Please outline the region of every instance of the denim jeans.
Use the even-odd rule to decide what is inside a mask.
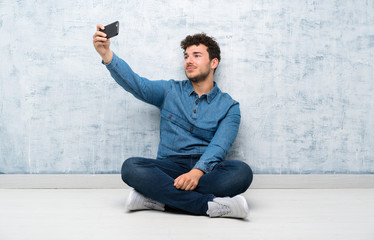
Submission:
[[[251,168],[244,162],[233,160],[225,160],[217,164],[212,171],[203,175],[200,179],[197,188],[192,191],[177,190],[174,186],[174,179],[181,175],[190,171],[201,156],[177,156],[161,160],[136,157],[127,159],[123,164],[121,172],[122,180],[127,184],[132,187],[145,196],[159,202],[163,203],[168,207],[184,211],[198,215],[205,215],[208,208],[207,202],[212,200],[216,197],[232,197],[246,191],[252,182],[253,176]]]

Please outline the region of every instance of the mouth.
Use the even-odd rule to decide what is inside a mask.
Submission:
[[[188,71],[192,71],[196,69],[196,67],[192,66],[187,66],[186,69]]]

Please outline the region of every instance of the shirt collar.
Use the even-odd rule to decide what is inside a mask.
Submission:
[[[208,104],[213,100],[219,91],[219,89],[215,81],[214,84],[214,88],[207,94],[201,95],[203,96],[205,95],[207,99]],[[190,96],[194,93],[196,93],[193,88],[191,83],[190,80],[187,80],[186,83],[186,90]]]
[[[186,90],[190,97],[193,93],[195,93],[195,92],[190,81],[191,80],[186,80],[185,83]]]

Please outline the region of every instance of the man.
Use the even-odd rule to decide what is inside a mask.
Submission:
[[[160,130],[160,142],[156,159],[148,159],[139,157],[127,159],[123,164],[121,174],[124,182],[134,188],[130,193],[126,204],[129,211],[151,209],[164,211],[166,208],[182,210],[197,215],[207,215],[211,217],[223,217],[246,218],[248,211],[247,203],[244,197],[239,195],[247,190],[252,181],[253,175],[250,167],[242,161],[224,160],[236,137],[239,128],[240,118],[239,103],[233,100],[228,94],[221,92],[213,78],[214,73],[220,61],[220,49],[216,41],[204,33],[186,37],[181,43],[184,53],[184,69],[188,80],[181,81],[169,80],[151,81],[134,73],[126,63],[110,50],[110,41],[100,29],[104,29],[103,25],[99,24],[93,38],[94,47],[99,54],[110,73],[117,83],[140,100],[158,107],[161,111]]]

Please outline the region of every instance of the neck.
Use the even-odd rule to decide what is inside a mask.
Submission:
[[[192,86],[195,92],[200,96],[210,93],[211,91],[214,87],[213,78],[210,80],[206,79],[205,81],[195,82],[191,81]]]

